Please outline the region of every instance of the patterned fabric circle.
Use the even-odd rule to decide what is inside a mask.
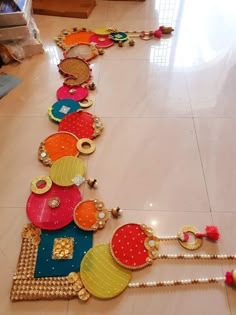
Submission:
[[[149,237],[147,232],[148,228],[145,230],[141,225],[132,223],[121,226],[115,232],[113,236],[110,244],[111,250],[112,255],[117,262],[122,266],[131,269],[139,269],[144,267],[150,264],[153,261],[151,260],[156,258],[158,251],[158,245],[159,241],[157,237],[153,236],[152,231]]]
[[[68,114],[74,112],[78,111],[81,107],[79,103],[69,98],[67,99],[65,98],[59,101],[58,101],[48,108],[48,113],[50,117],[51,118],[56,121],[59,122],[64,117]]]
[[[110,39],[111,38],[107,35],[100,35],[94,34],[94,35],[90,37],[90,41],[91,43],[95,43],[97,47],[103,48],[107,48],[113,45],[114,45],[114,41]]]
[[[65,131],[70,132],[76,135],[79,139],[84,138],[88,138],[92,140],[93,139],[100,134],[103,127],[102,123],[98,117],[95,117],[91,114],[87,112],[83,111],[79,111],[65,116],[61,121],[59,125],[59,131]]]
[[[74,185],[73,179],[78,176],[83,176],[84,178],[85,172],[85,165],[83,160],[79,158],[70,156],[66,156],[61,158],[54,162],[50,169],[50,176],[53,182],[58,185],[61,186],[69,186]]]
[[[80,31],[76,31],[67,35],[64,35],[65,37],[63,41],[63,43],[69,46],[73,46],[74,44],[83,43],[89,43],[89,38],[95,33],[87,31],[82,31],[78,30]]]
[[[128,35],[126,33],[122,32],[113,32],[115,33],[111,33],[110,35],[113,40],[117,42],[121,41],[125,41],[128,40]]]
[[[84,230],[93,230],[95,231],[100,228],[100,229],[104,227],[105,224],[108,219],[108,211],[103,207],[105,207],[103,202],[98,200],[86,200],[81,202],[75,207],[74,212],[74,220],[77,226]]]
[[[48,230],[56,230],[61,228],[67,225],[73,221],[73,213],[75,205],[82,200],[81,194],[76,186],[68,187],[60,187],[54,184],[53,184],[50,190],[44,194],[38,195],[40,194],[31,193],[28,199],[26,206],[26,211],[29,218],[32,223],[38,227]]]
[[[94,31],[95,34],[100,35],[109,35],[110,33],[110,32],[107,28],[103,27],[99,28],[96,28]]]
[[[39,148],[38,150],[38,154],[39,160],[41,160],[43,164],[47,165],[51,165],[57,160],[65,156],[77,156],[79,153],[77,146],[78,138],[74,135],[70,133],[64,132],[58,132],[48,137],[41,143]]]
[[[74,220],[77,225],[78,226],[84,230],[93,230],[92,227],[97,221],[96,215],[97,213],[97,208],[95,204],[92,200],[88,200],[81,203],[77,206],[76,207],[74,211]]]
[[[58,100],[69,99],[71,99],[78,102],[84,99],[88,96],[88,88],[79,86],[71,87],[64,85],[57,90],[57,96]]]
[[[115,297],[123,292],[127,287],[131,279],[132,273],[128,270],[118,265],[112,257],[110,253],[109,245],[103,245],[98,245],[89,250],[83,259],[81,264],[80,271],[80,276],[85,287],[90,293],[96,297],[103,299],[107,299]]]

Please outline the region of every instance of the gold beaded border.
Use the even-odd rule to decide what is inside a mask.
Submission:
[[[93,126],[94,130],[94,132],[93,136],[95,137],[99,136],[102,132],[103,128],[104,130],[104,125],[100,118],[96,116],[93,116],[94,120]]]
[[[38,250],[38,242],[35,241],[35,236],[29,233],[27,235],[23,234],[25,230],[25,226],[22,233],[22,243],[17,266],[16,271],[13,277],[13,281],[10,296],[11,301],[36,300],[70,299],[77,297],[78,299],[78,292],[73,287],[73,283],[68,282],[68,277],[54,277],[34,278],[34,274]],[[27,224],[28,228],[32,227],[33,229],[35,228],[33,224]]]

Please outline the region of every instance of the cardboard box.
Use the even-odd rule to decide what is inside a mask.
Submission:
[[[4,2],[4,3],[0,1],[0,27],[18,26],[27,25],[27,24],[30,19],[32,11],[32,0],[14,0],[16,1],[11,0],[13,1],[8,1]],[[14,2],[15,6],[12,6]],[[7,3],[9,3],[8,5],[7,7]],[[16,4],[18,3],[19,5]]]
[[[39,14],[58,16],[72,17],[79,18],[88,18],[93,9],[96,5],[96,0],[33,0],[33,9],[34,13]]]
[[[6,41],[19,40],[26,40],[32,38],[37,38],[39,33],[39,32],[35,23],[32,16],[27,25],[23,26],[7,27],[0,28],[0,42]]]

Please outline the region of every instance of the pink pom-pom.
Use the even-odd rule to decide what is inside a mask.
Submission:
[[[154,31],[154,35],[155,37],[160,39],[162,36],[162,32],[160,28],[159,29]]]
[[[207,237],[208,238],[212,240],[217,241],[219,239],[220,235],[217,227],[215,226],[206,226],[206,233],[196,233],[195,236],[199,238]]]
[[[189,234],[187,232],[183,232],[184,240],[186,243],[189,239]]]
[[[232,273],[230,272],[226,272],[225,277],[225,283],[228,285],[232,285],[233,284],[233,280]]]
[[[220,234],[217,227],[215,226],[208,226],[207,225],[206,230],[207,237],[213,240],[218,240],[220,236]]]

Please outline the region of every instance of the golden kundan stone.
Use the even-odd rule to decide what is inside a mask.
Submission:
[[[53,248],[52,259],[71,259],[73,258],[74,246],[74,238],[55,238]]]
[[[74,272],[71,272],[68,276],[68,282],[71,283],[75,283],[79,278],[79,277],[78,273]]]

